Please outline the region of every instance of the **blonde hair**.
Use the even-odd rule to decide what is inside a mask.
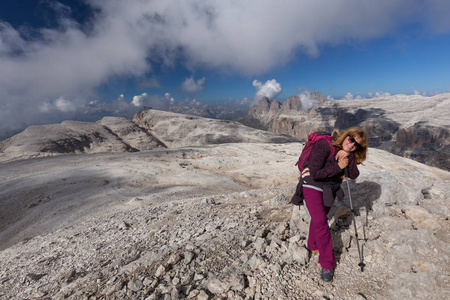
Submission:
[[[368,139],[366,132],[362,129],[358,127],[352,127],[340,133],[334,130],[333,135],[333,144],[338,150],[342,150],[342,145],[347,136],[351,136],[353,137],[358,136],[362,139],[360,143],[358,143],[362,146],[353,152],[355,161],[358,164],[362,164],[366,159],[367,155],[368,143],[367,139]]]

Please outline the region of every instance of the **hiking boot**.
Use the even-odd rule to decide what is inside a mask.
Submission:
[[[333,276],[334,274],[333,269],[322,269],[320,273],[321,277],[321,279],[325,282],[332,282],[333,280]]]

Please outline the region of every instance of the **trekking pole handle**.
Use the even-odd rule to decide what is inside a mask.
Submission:
[[[345,167],[344,170],[345,177],[348,179],[349,178],[349,174],[348,167]]]

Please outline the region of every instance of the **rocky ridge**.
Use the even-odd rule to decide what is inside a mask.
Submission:
[[[10,138],[0,142],[0,161],[5,161],[66,154],[95,153],[114,152],[133,152],[158,148],[163,148],[167,147],[148,132],[143,130],[131,121],[120,117],[106,117],[96,123],[76,121],[64,121],[60,124],[55,124],[35,126],[31,126],[22,132]]]
[[[254,129],[233,121],[212,119],[169,112],[147,108],[135,115],[132,121],[121,117],[106,117],[96,122],[65,121],[60,124],[55,124],[29,127],[24,131],[10,138],[0,142],[0,162],[21,159],[68,154],[147,151],[152,149],[198,145],[244,142],[265,142],[272,143],[297,142],[295,138]]]
[[[283,143],[296,142],[296,139],[287,135],[275,135],[267,131],[254,129],[243,125],[237,122],[225,120],[218,120],[154,110],[148,109],[134,115],[133,120],[138,126],[151,132],[163,142],[171,148],[211,144],[238,143],[252,143],[256,142],[277,143]]]

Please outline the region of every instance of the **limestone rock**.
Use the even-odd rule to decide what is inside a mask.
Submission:
[[[148,131],[144,130],[138,126],[130,120],[124,118],[114,117],[105,117],[96,123],[103,125],[115,134],[125,143],[135,149],[141,151],[145,151],[160,148],[167,148],[164,144],[156,138]]]
[[[224,282],[216,278],[212,278],[208,284],[208,289],[211,293],[216,294],[221,294],[226,292],[229,288],[229,284],[226,282]]]
[[[294,263],[294,262],[299,264],[302,265],[306,264],[309,260],[309,253],[307,249],[303,246],[298,244],[299,243],[290,243],[287,252],[283,254],[282,258],[284,262],[290,263]]]

